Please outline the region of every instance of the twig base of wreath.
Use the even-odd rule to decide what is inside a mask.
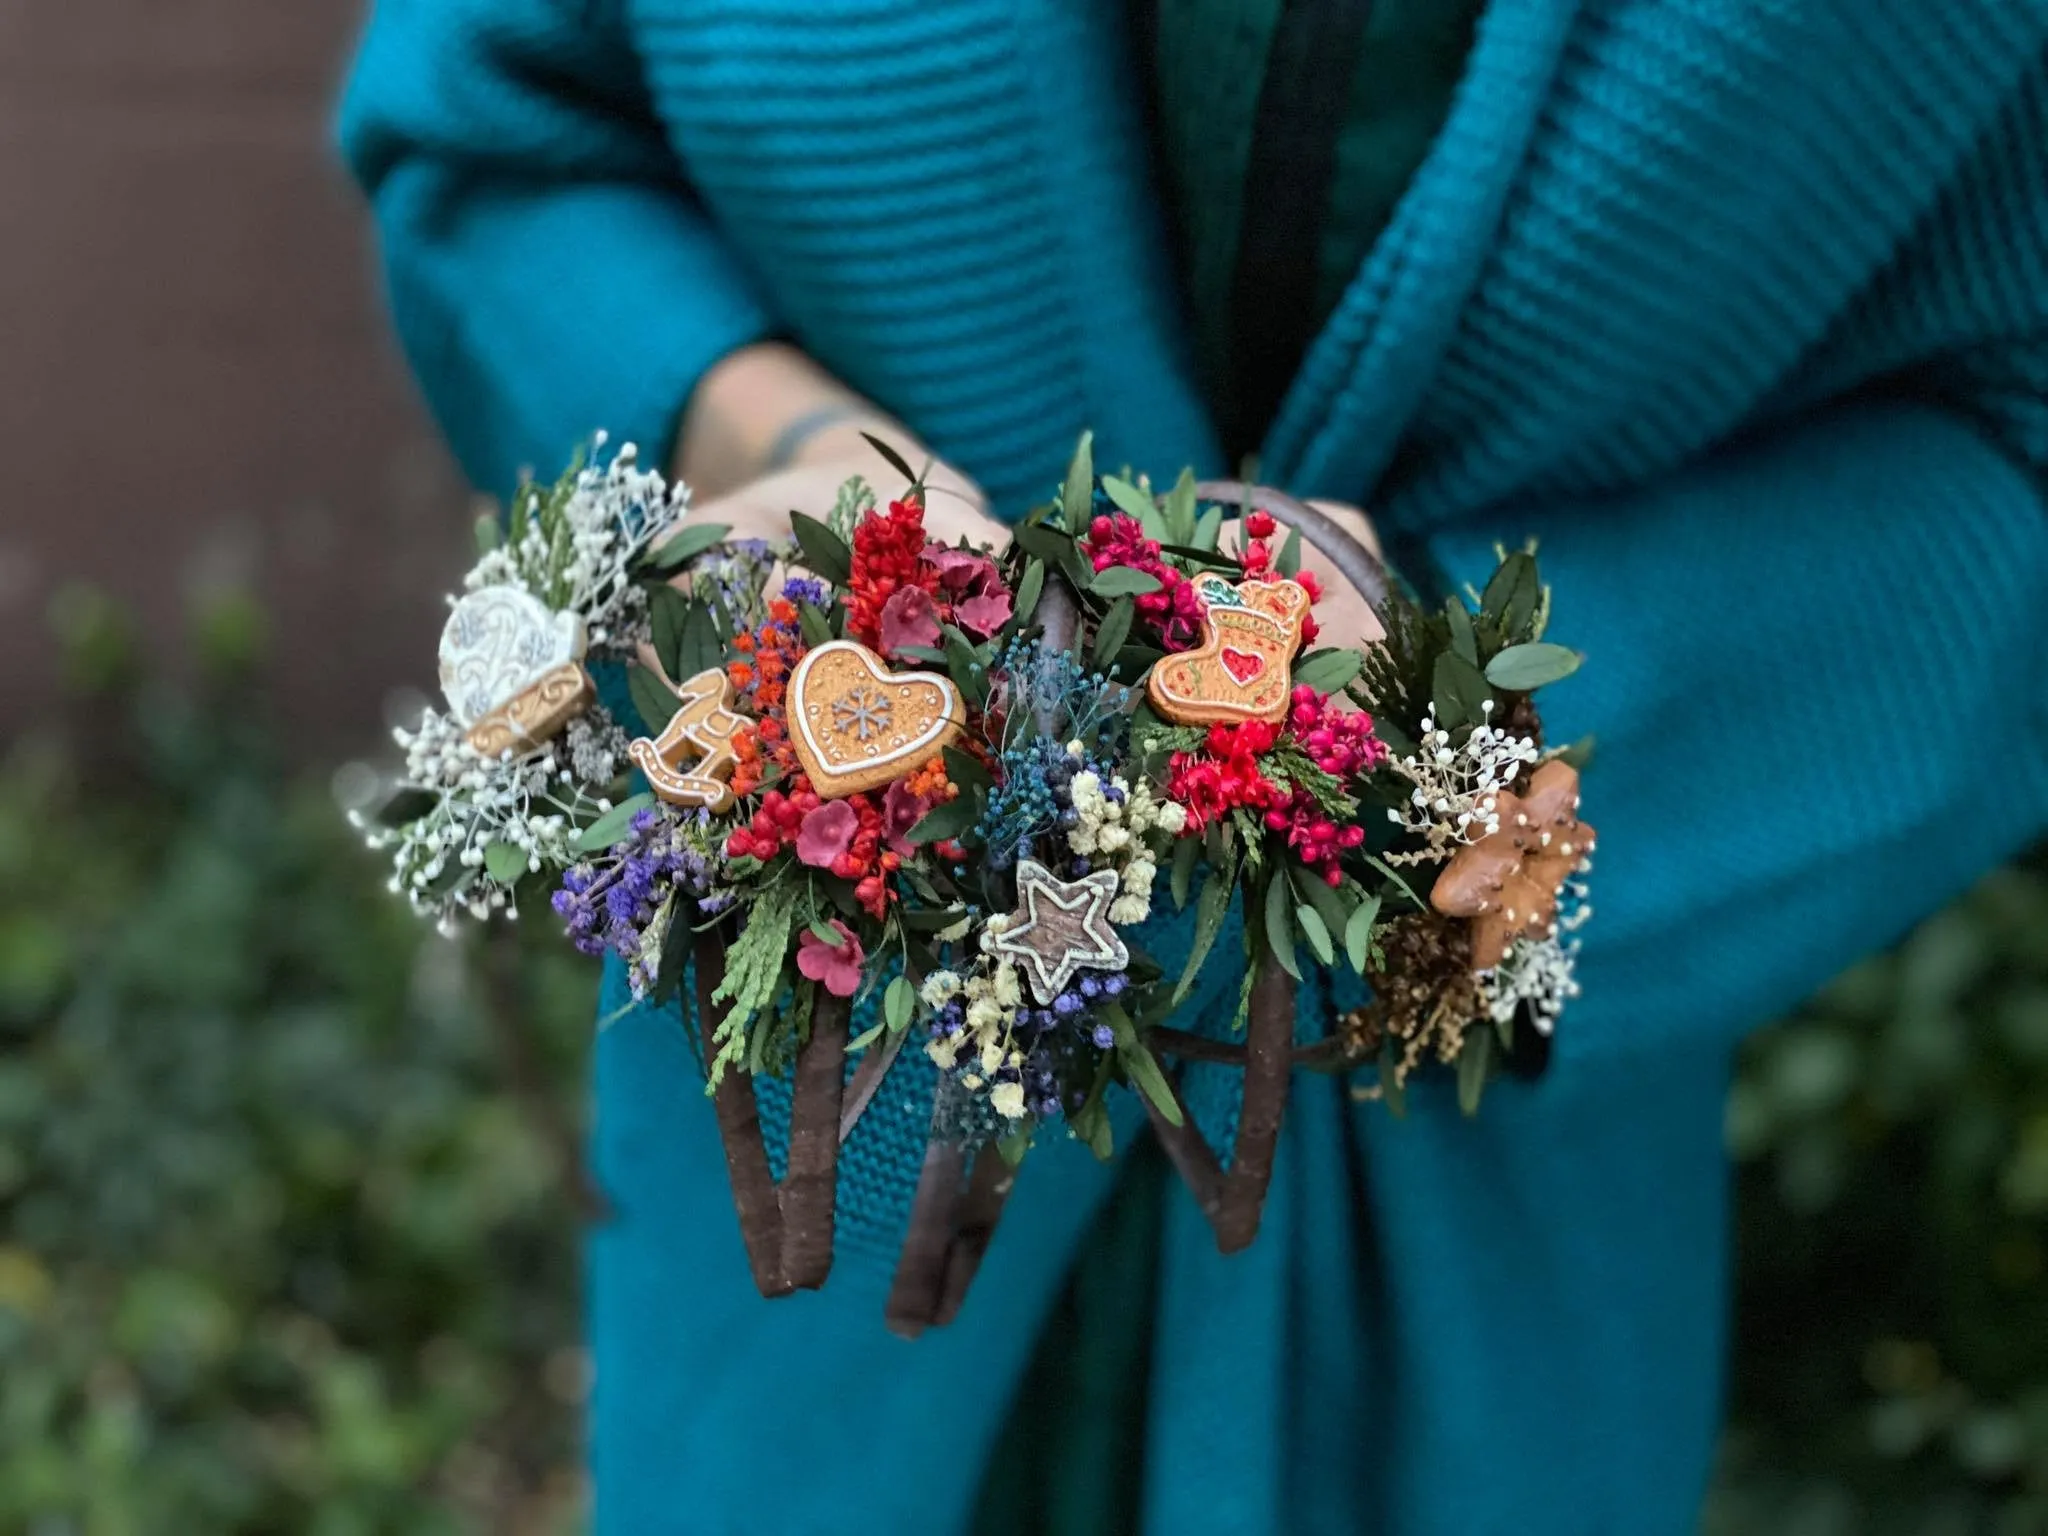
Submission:
[[[764,1298],[823,1287],[831,1269],[835,1235],[837,1162],[840,1143],[849,1009],[845,1000],[821,994],[814,1008],[809,1036],[797,1053],[786,1169],[780,1185],[771,1175],[754,1087],[747,1073],[727,1070],[714,1093],[714,1103],[737,1213],[753,1279]],[[699,1018],[707,1053],[723,1008],[711,1000],[724,975],[724,948],[716,934],[706,934],[697,943],[695,962]]]
[[[1220,1252],[1230,1255],[1249,1246],[1259,1231],[1294,1064],[1295,983],[1277,964],[1267,961],[1253,983],[1243,1052],[1244,1088],[1231,1164],[1226,1171],[1195,1123],[1175,1083],[1175,1096],[1182,1122],[1175,1126],[1147,1097],[1146,1110],[1156,1136],[1213,1229]],[[1195,1049],[1181,1054],[1209,1057],[1211,1052]],[[1172,1042],[1160,1042],[1163,1049],[1173,1052]]]
[[[972,1154],[959,1142],[939,1136],[936,1132],[928,1145],[913,1205],[910,1224],[884,1311],[889,1330],[907,1339],[953,1321],[988,1249],[1018,1171],[990,1144]]]

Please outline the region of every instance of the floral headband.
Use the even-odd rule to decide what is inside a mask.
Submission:
[[[1418,1069],[1453,1069],[1468,1113],[1514,1053],[1542,1047],[1570,997],[1593,829],[1578,819],[1578,753],[1546,750],[1532,694],[1576,669],[1579,656],[1544,639],[1551,605],[1531,551],[1504,552],[1485,590],[1422,606],[1329,518],[1277,491],[1183,478],[1163,496],[1128,476],[1096,476],[1085,437],[1055,502],[1024,519],[1006,549],[940,544],[926,534],[921,478],[881,443],[912,488],[885,508],[856,480],[780,547],[728,540],[728,528],[683,522],[688,493],[639,467],[632,449],[521,492],[452,606],[439,654],[447,708],[396,734],[406,767],[367,836],[393,858],[393,887],[446,926],[508,909],[543,887],[579,950],[620,960],[635,997],[665,1006],[692,987],[702,1054],[753,1276],[764,1296],[823,1285],[832,1262],[839,1149],[907,1044],[936,1066],[928,1147],[887,1315],[910,1334],[956,1313],[1026,1153],[1041,1138],[1068,1134],[1110,1157],[1112,1094],[1131,1089],[1228,1253],[1255,1238],[1294,1068],[1359,1075],[1358,1094],[1393,1101]],[[1227,1166],[1193,1122],[1177,1073],[1190,1060],[1240,1067],[1244,1091]],[[1243,914],[1244,973],[1232,1017],[1207,1030],[1177,1026],[1234,908]],[[1375,617],[1357,648],[1319,643],[1319,582],[1300,562],[1305,537],[1365,596]],[[1315,967],[1352,973],[1363,1001],[1297,1044],[1297,986]],[[784,1178],[772,1178],[752,1079],[789,1075],[793,1100]],[[622,668],[635,722],[600,703],[591,668]],[[1164,932],[1185,948],[1167,964],[1142,942]],[[873,1000],[875,1023],[852,1036],[854,1006]]]

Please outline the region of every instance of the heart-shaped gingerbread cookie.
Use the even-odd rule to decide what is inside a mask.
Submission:
[[[797,665],[787,688],[787,712],[792,747],[818,796],[833,799],[884,786],[921,765],[958,737],[965,724],[964,699],[949,677],[929,672],[890,673],[872,650],[852,640],[833,640],[810,650]]]

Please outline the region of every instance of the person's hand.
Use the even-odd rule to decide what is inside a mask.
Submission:
[[[676,475],[694,490],[689,522],[728,524],[734,538],[787,539],[792,510],[823,519],[844,483],[855,475],[864,478],[884,505],[908,489],[905,477],[866,438],[879,438],[915,469],[924,469],[931,456],[913,434],[880,409],[849,390],[794,348],[773,341],[744,348],[717,364],[700,383],[686,413],[675,465]],[[934,541],[1004,542],[1005,530],[989,516],[981,489],[949,466],[934,462],[925,473],[925,525]]]
[[[1314,574],[1323,595],[1313,609],[1319,632],[1316,645],[1359,648],[1383,636],[1384,629],[1367,600],[1305,534],[1301,541],[1301,569]],[[1378,559],[1381,554],[1378,536],[1368,516],[1356,506],[1328,500],[1310,500],[1307,504],[1334,520]],[[1243,530],[1234,516],[1226,524],[1222,542],[1225,548],[1239,548]],[[1287,536],[1284,528],[1270,541],[1275,551]]]
[[[823,520],[846,480],[857,475],[865,480],[884,507],[909,489],[905,477],[851,426],[821,433],[785,467],[746,482],[721,495],[693,503],[688,522],[729,524],[734,538],[787,539],[791,529],[792,510]],[[932,542],[955,543],[964,535],[975,542],[1003,546],[1009,532],[989,515],[985,497],[974,483],[944,463],[933,461],[925,474],[924,525]],[[901,429],[885,434],[886,422],[863,423],[915,468],[924,469],[929,456]]]

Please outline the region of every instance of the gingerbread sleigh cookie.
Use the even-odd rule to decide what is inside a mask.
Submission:
[[[1161,716],[1185,725],[1230,724],[1250,720],[1280,721],[1286,716],[1291,692],[1291,663],[1299,647],[1310,600],[1305,588],[1292,580],[1244,582],[1234,585],[1210,572],[1193,581],[1205,608],[1201,645],[1167,658],[1151,669],[1147,692]]]

